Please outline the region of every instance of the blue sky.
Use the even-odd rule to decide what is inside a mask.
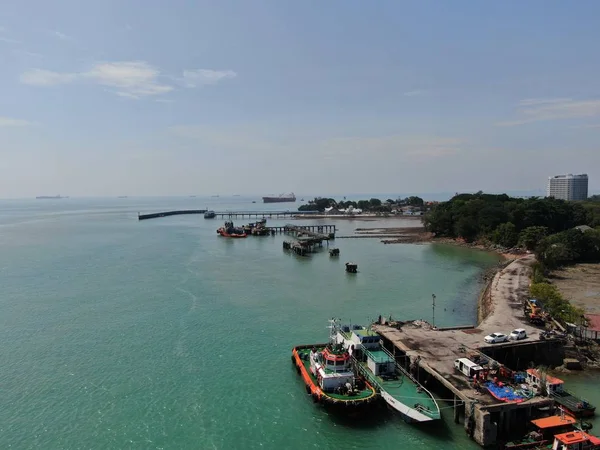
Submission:
[[[59,193],[74,196],[226,194],[271,194],[288,191],[339,194],[347,192],[406,192],[543,190],[548,175],[563,173],[589,173],[591,191],[600,191],[600,87],[597,45],[600,40],[600,3],[595,1],[451,1],[195,1],[105,1],[101,2],[8,0],[0,8],[0,198]]]

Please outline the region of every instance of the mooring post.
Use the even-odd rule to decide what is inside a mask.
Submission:
[[[457,397],[458,396],[454,395],[454,421],[457,425],[459,422],[459,409],[457,403]]]

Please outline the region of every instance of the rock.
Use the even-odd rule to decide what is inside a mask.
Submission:
[[[578,359],[572,358],[565,358],[563,361],[564,367],[569,370],[582,370],[583,368],[580,361]]]

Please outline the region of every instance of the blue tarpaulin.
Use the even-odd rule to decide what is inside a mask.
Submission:
[[[503,401],[522,401],[526,398],[516,393],[512,387],[503,385],[502,387],[495,384],[491,381],[488,381],[485,385],[492,395],[496,398]]]

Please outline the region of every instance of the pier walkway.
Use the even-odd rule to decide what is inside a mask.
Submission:
[[[310,218],[319,212],[304,212],[285,210],[287,211],[221,211],[219,212],[215,211],[215,216],[222,218],[243,218],[247,217],[266,218],[292,218],[296,216],[307,218]],[[142,214],[138,213],[138,219],[141,220],[177,215],[196,214],[203,214],[209,210],[205,209],[202,209],[200,210],[180,210]]]

